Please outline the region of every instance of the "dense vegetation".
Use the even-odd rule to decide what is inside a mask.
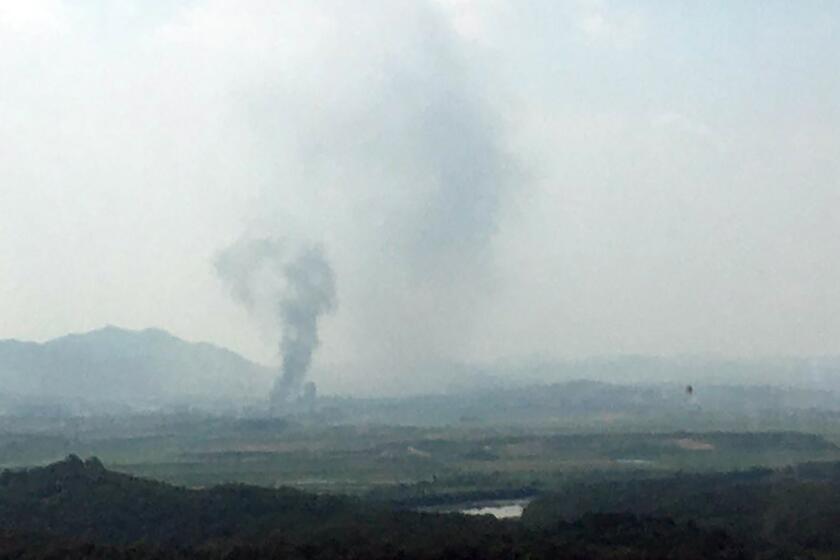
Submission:
[[[673,476],[656,478],[579,482],[529,505],[522,521],[505,521],[486,516],[420,513],[362,499],[311,494],[292,489],[271,489],[229,484],[208,489],[186,489],[109,471],[96,459],[82,460],[73,456],[50,466],[19,471],[5,471],[0,478],[0,556],[8,558],[480,558],[747,558],[840,557],[840,539],[836,533],[840,516],[840,464],[811,464],[783,470],[758,469],[739,473]]]
[[[840,552],[840,463],[813,463],[778,470],[756,469],[742,472],[710,474],[686,474],[656,479],[634,479],[603,481],[570,485],[559,492],[541,498],[532,503],[523,515],[523,523],[533,526],[550,526],[560,520],[573,520],[584,514],[630,513],[636,515],[664,517],[684,522],[695,522],[711,529],[722,529],[734,534],[749,536],[765,546],[780,547],[802,551]]]

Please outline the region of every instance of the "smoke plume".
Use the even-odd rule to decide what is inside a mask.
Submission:
[[[311,363],[313,354],[319,343],[318,322],[321,316],[336,309],[336,301],[334,273],[320,246],[306,246],[292,251],[278,239],[265,238],[252,240],[241,240],[219,253],[215,261],[215,268],[220,278],[230,287],[233,297],[257,317],[268,311],[268,318],[277,325],[281,334],[279,348],[282,359],[282,373],[275,381],[271,395],[272,408],[276,410],[301,397],[305,379]],[[306,391],[314,397],[314,384]]]
[[[268,175],[257,213],[248,217],[248,223],[283,224],[285,231],[299,227],[302,236],[327,240],[342,282],[342,309],[334,331],[345,343],[331,348],[333,363],[351,364],[357,378],[392,380],[402,388],[417,381],[429,388],[427,371],[441,363],[485,354],[485,347],[475,335],[485,328],[481,320],[495,297],[497,282],[497,235],[503,226],[503,208],[519,184],[518,168],[507,151],[504,126],[477,70],[468,62],[471,51],[434,5],[421,2],[377,2],[376,10],[357,10],[348,5],[326,2],[324,12],[337,23],[329,38],[308,52],[297,75],[284,71],[254,88],[248,109]],[[358,40],[362,37],[381,37],[374,41]]]

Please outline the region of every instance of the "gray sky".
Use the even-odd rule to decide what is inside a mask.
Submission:
[[[217,342],[259,360],[276,363],[277,331],[237,306],[213,271],[213,255],[242,237],[270,236],[322,246],[336,272],[338,311],[324,319],[316,362],[392,372],[427,362],[536,356],[552,358],[619,353],[758,355],[831,353],[840,350],[840,20],[837,2],[625,2],[516,0],[221,2],[1,0],[0,5],[0,338],[45,339],[110,323],[132,328],[159,326],[187,339]]]

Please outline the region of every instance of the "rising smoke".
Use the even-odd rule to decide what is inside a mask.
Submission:
[[[333,271],[320,246],[305,246],[291,251],[284,242],[272,238],[240,240],[218,254],[215,261],[215,268],[221,279],[228,284],[235,299],[255,315],[261,315],[268,309],[268,318],[276,324],[281,334],[279,348],[282,359],[281,374],[275,381],[270,397],[272,409],[276,411],[302,398],[311,402],[315,395],[315,383],[304,383],[315,350],[319,344],[318,321],[323,314],[333,311],[336,306],[335,280]]]
[[[331,363],[342,363],[342,376],[326,373],[325,378],[353,377],[381,387],[373,379],[423,390],[435,385],[427,371],[472,354],[482,355],[482,344],[473,342],[473,334],[483,327],[480,318],[495,295],[496,273],[495,239],[502,224],[502,204],[517,183],[517,169],[507,152],[501,122],[479,76],[471,68],[463,40],[431,3],[377,1],[374,10],[358,10],[340,3],[313,1],[336,26],[310,50],[301,51],[299,65],[265,69],[242,107],[254,138],[261,185],[259,205],[244,218],[250,231],[278,232],[287,237],[326,240],[333,259],[330,264],[341,279],[342,309],[330,334],[344,343],[331,346]],[[283,375],[274,391],[280,401],[299,392],[297,377]],[[281,248],[242,246],[236,259],[261,261],[264,251],[283,254]],[[291,368],[298,354],[288,352],[282,341],[283,359]],[[252,270],[253,264],[245,261],[239,269]],[[264,313],[264,305],[256,305],[255,314]]]
[[[259,202],[264,216],[248,216],[250,227],[297,226],[305,237],[328,240],[342,288],[342,310],[333,336],[345,337],[341,358],[357,368],[353,376],[392,378],[402,388],[414,382],[426,384],[430,367],[482,351],[472,337],[482,326],[480,319],[496,294],[496,237],[501,228],[503,204],[518,184],[517,168],[506,150],[504,126],[477,71],[469,64],[470,50],[431,3],[398,1],[376,3],[376,10],[358,10],[340,3],[318,3],[338,23],[329,38],[307,53],[304,76],[314,69],[327,69],[314,84],[298,75],[280,72],[273,82],[260,81],[249,108],[271,177]],[[378,37],[372,43],[360,37]]]

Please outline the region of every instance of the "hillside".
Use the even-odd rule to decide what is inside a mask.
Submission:
[[[306,493],[290,489],[271,489],[234,485],[192,490],[107,471],[98,460],[72,456],[50,466],[0,474],[0,557],[31,558],[409,558],[613,558],[660,559],[836,558],[840,547],[837,532],[840,481],[837,463],[808,464],[786,469],[636,479],[632,477],[611,481],[579,480],[560,493],[545,496],[527,507],[522,521],[498,520],[490,516],[420,513],[358,499]]]
[[[191,490],[106,470],[96,458],[82,460],[72,454],[66,460],[44,467],[17,472],[5,471],[0,476],[0,526],[12,531],[33,532],[47,530],[58,535],[110,543],[128,543],[143,539],[159,543],[195,544],[213,538],[264,535],[279,527],[293,530],[355,511],[348,499],[313,495],[290,489],[275,490],[237,485],[218,486],[208,490]]]
[[[836,553],[840,550],[840,534],[836,529],[840,523],[840,464],[832,462],[802,464],[777,470],[757,469],[727,473],[689,474],[685,473],[657,479],[594,480],[567,486],[562,491],[544,496],[531,504],[523,517],[523,522],[531,526],[551,526],[562,520],[568,522],[587,514],[627,514],[668,518],[680,522],[692,522],[711,530],[720,529],[734,534],[749,535],[768,546],[814,549]]]
[[[189,343],[159,329],[136,331],[110,327],[86,333],[69,335],[42,344],[9,340],[0,341],[0,408],[11,408],[42,403],[45,409],[56,400],[66,407],[70,398],[90,403],[118,403],[122,405],[143,406],[203,400],[224,399],[260,398],[268,392],[273,374],[269,368],[251,362],[231,351],[205,343]]]
[[[531,530],[514,521],[501,521],[488,516],[416,513],[346,498],[314,495],[287,489],[272,490],[243,486],[222,486],[204,490],[189,490],[106,471],[96,458],[83,461],[72,455],[65,460],[46,467],[0,474],[0,556],[20,558],[365,558],[373,559],[494,558],[745,558],[740,542],[721,531],[713,532],[661,518],[629,516],[585,516],[575,522],[544,529]]]

